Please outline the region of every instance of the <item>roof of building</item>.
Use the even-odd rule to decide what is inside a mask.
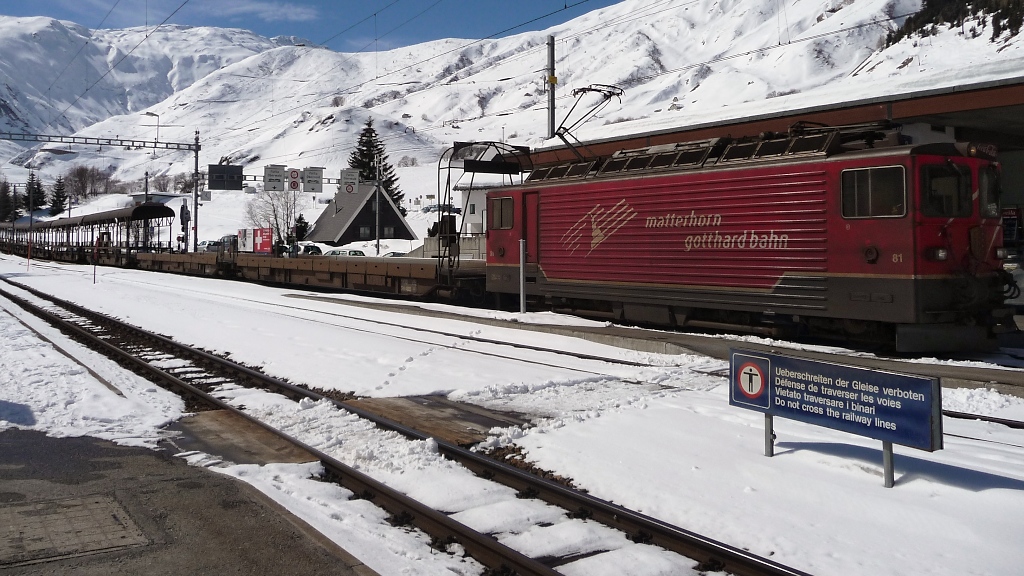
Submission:
[[[353,223],[361,210],[372,198],[376,188],[371,183],[362,182],[350,193],[339,191],[317,219],[306,238],[308,241],[329,243],[337,242]],[[415,238],[415,234],[389,195],[381,192],[384,207],[390,206],[410,235]]]

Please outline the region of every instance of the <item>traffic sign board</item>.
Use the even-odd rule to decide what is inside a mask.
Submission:
[[[286,167],[281,165],[269,165],[264,167],[264,191],[284,191],[284,180]]]
[[[356,192],[358,190],[359,178],[359,169],[343,169],[341,172],[341,184],[340,188],[343,192],[351,194]]]
[[[294,168],[289,168],[287,175],[287,191],[297,192],[301,190],[302,171]]]
[[[303,191],[310,193],[319,193],[322,191],[323,167],[307,167],[302,171],[303,181]]]

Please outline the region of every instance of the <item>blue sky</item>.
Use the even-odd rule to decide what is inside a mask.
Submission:
[[[89,28],[119,28],[158,24],[170,16],[168,23],[188,25],[244,28],[268,37],[283,35],[299,36],[339,51],[385,49],[448,37],[475,39],[543,29],[596,9],[616,3],[621,0],[231,0],[47,0],[32,2],[21,0],[0,0],[0,14],[12,16],[46,16],[75,22]]]

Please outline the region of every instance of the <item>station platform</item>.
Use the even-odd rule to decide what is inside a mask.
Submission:
[[[188,465],[183,459],[172,456],[178,448],[159,450],[126,447],[91,437],[51,438],[40,432],[12,429],[0,432],[0,570],[5,575],[73,574],[77,576],[136,575],[309,575],[376,576],[375,572],[251,486],[208,469]],[[209,423],[184,422],[182,426],[212,427]],[[188,434],[178,437],[187,442]]]

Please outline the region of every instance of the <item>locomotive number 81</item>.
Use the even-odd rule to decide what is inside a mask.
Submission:
[[[999,170],[992,150],[969,144],[902,144],[896,128],[873,126],[828,128],[797,125],[787,134],[740,140],[716,139],[618,152],[609,158],[536,169],[522,185],[491,190],[488,194],[488,291],[518,293],[520,238],[526,241],[526,288],[530,298],[563,310],[627,322],[682,327],[746,329],[765,334],[801,333],[877,342],[892,341],[898,351],[941,351],[990,346],[994,335],[1012,317],[1002,303],[1007,292],[1017,289],[1002,266],[1003,250],[999,200]]]

